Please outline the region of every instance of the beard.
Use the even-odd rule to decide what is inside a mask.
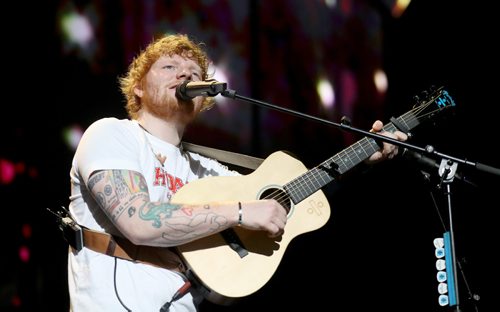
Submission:
[[[195,105],[193,100],[186,101],[178,99],[166,92],[161,93],[158,88],[145,88],[143,97],[141,101],[144,109],[146,110],[156,117],[166,120],[173,121],[179,121],[186,124],[194,120],[200,111],[201,105]]]

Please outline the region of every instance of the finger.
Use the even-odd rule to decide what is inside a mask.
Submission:
[[[397,130],[396,135],[398,139],[398,140],[402,141],[406,141],[408,139],[408,135],[402,132],[398,131]]]
[[[272,226],[273,229],[272,230],[270,233],[270,237],[277,237],[282,234],[282,229],[277,225],[273,223]]]
[[[279,219],[277,219],[274,221],[272,222],[277,226],[278,226],[279,229],[283,229],[285,227],[286,221],[282,221],[284,220],[277,218]]]
[[[378,151],[376,152],[370,156],[370,160],[375,162],[381,159],[382,159],[383,155],[381,151]]]
[[[399,147],[395,147],[393,153],[394,157],[395,156],[399,154]]]
[[[372,127],[372,131],[377,132],[381,131],[383,127],[383,123],[379,120],[377,120],[373,123]]]

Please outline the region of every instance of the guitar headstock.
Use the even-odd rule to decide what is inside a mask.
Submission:
[[[456,106],[455,102],[448,92],[442,87],[437,87],[432,86],[429,90],[423,91],[421,97],[415,96],[416,102],[411,111],[419,121],[423,121],[423,119],[430,119],[434,118],[436,114],[440,114],[443,110],[447,110],[452,107]]]
[[[406,132],[412,129],[416,126],[425,121],[433,118],[445,110],[447,110],[456,105],[453,99],[443,87],[437,88],[433,87],[428,90],[423,92],[421,96],[415,96],[414,98],[416,103],[412,109],[398,118],[390,120],[396,124],[397,128]]]

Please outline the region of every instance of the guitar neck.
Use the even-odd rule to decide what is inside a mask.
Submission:
[[[369,157],[380,148],[376,141],[371,138],[365,137],[347,148],[336,154],[319,165],[286,184],[284,188],[294,203],[297,204],[334,180],[336,176],[341,175],[345,173]],[[411,111],[393,120],[394,122],[410,131],[420,123]],[[392,123],[388,123],[383,127],[384,131],[393,132],[397,130],[396,126]]]

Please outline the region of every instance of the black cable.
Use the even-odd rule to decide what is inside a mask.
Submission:
[[[118,293],[117,288],[116,280],[117,262],[117,257],[114,257],[114,288],[116,296],[120,303],[125,309],[126,311],[131,312],[132,310],[127,307],[122,301]]]

